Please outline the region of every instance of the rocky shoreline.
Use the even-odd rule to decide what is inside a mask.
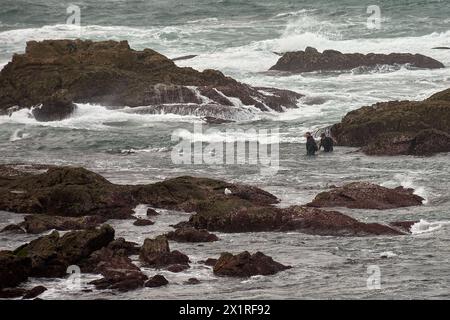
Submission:
[[[166,285],[169,280],[157,274],[150,279],[129,257],[137,254],[142,265],[157,270],[165,270],[176,273],[190,268],[190,258],[182,252],[170,249],[169,240],[191,243],[221,241],[209,231],[234,232],[250,232],[265,231],[280,232],[293,231],[322,236],[406,236],[415,221],[395,221],[387,223],[364,223],[337,211],[327,211],[310,205],[342,206],[342,190],[352,190],[346,193],[346,200],[353,196],[352,207],[372,207],[367,205],[366,189],[346,186],[331,191],[332,196],[319,195],[309,206],[295,206],[280,208],[275,206],[279,201],[274,195],[255,187],[202,178],[184,177],[166,180],[155,184],[130,186],[113,184],[97,174],[82,168],[70,167],[0,165],[0,209],[14,212],[29,213],[24,222],[6,227],[2,232],[6,237],[9,233],[24,232],[39,234],[53,229],[69,231],[62,236],[57,230],[38,238],[11,251],[0,251],[0,295],[5,297],[20,296],[31,297],[33,292],[43,292],[41,287],[31,293],[14,289],[29,277],[65,277],[67,268],[71,265],[78,265],[84,273],[99,274],[103,277],[90,283],[98,290],[110,290],[127,291],[145,287],[156,287]],[[105,223],[109,218],[133,219],[132,210],[137,204],[146,204],[152,207],[190,212],[191,216],[188,222],[181,222],[168,234],[146,239],[142,245],[115,237],[115,230]],[[226,253],[205,262],[216,276],[247,277],[255,275],[270,275],[290,268],[259,252],[253,253],[244,252],[236,254]],[[370,185],[370,192],[375,196],[378,209],[420,205],[421,198],[412,194],[412,190],[386,188]],[[199,283],[197,279],[191,279],[187,285]]]

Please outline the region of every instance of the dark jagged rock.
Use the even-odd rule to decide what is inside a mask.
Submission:
[[[144,243],[141,249],[139,257],[142,262],[147,266],[158,268],[164,268],[169,266],[178,264],[183,265],[187,265],[189,262],[189,258],[184,254],[176,250],[170,251],[169,243],[165,236],[159,236],[154,239],[145,239]]]
[[[423,198],[414,194],[413,195],[414,190],[401,187],[393,189],[386,188],[378,185],[366,182],[353,182],[338,188],[334,188],[328,191],[318,194],[312,202],[308,204],[308,206],[315,207],[342,207],[364,209],[376,209],[380,210],[422,205]]]
[[[164,286],[169,284],[168,280],[163,276],[161,275],[156,275],[151,278],[145,283],[145,287],[149,287],[152,288]]]
[[[130,256],[131,255],[138,255],[140,251],[140,246],[136,243],[128,241],[127,241],[123,238],[117,238],[109,243],[107,247],[107,248],[119,253],[122,255]]]
[[[208,116],[203,118],[203,120],[208,124],[222,124],[235,122],[231,120],[217,118],[215,117]]]
[[[107,219],[100,216],[89,216],[77,218],[73,217],[66,217],[42,215],[32,215],[24,217],[24,222],[22,222],[16,225],[11,225],[2,230],[2,232],[8,231],[19,232],[25,232],[33,234],[38,234],[53,229],[61,231],[72,230],[80,230],[93,228],[105,222]]]
[[[27,280],[28,276],[30,273],[32,266],[32,260],[28,257],[16,256],[13,252],[9,251],[0,251],[0,289],[10,287],[15,287],[20,283]]]
[[[180,242],[212,242],[220,240],[216,235],[210,233],[206,230],[200,230],[190,227],[185,228],[181,228],[174,231],[169,232],[166,236],[169,240]]]
[[[297,73],[317,71],[338,70],[348,70],[360,67],[374,67],[378,65],[403,65],[408,64],[416,68],[434,69],[446,67],[442,63],[432,58],[419,54],[402,53],[380,54],[375,54],[371,53],[366,55],[357,53],[349,54],[345,54],[335,50],[326,50],[321,53],[314,48],[308,47],[304,51],[290,52],[284,54],[270,70],[287,71]]]
[[[419,222],[420,221],[395,221],[397,222],[393,222],[389,223],[390,226],[399,230],[406,233],[411,233],[411,229],[413,225]]]
[[[98,289],[111,289],[123,292],[137,289],[144,286],[145,281],[147,277],[137,266],[133,264],[131,260],[128,256],[130,254],[134,254],[134,244],[130,242],[126,242],[122,237],[109,243],[108,246],[102,248],[94,252],[86,259],[80,263],[82,272],[97,273],[101,274],[103,278],[90,282]]]
[[[184,284],[189,285],[196,285],[201,283],[200,280],[199,280],[196,278],[190,278],[185,282],[184,283]]]
[[[156,216],[160,214],[155,210],[151,208],[148,208],[146,214],[148,216]]]
[[[172,264],[167,267],[167,271],[169,271],[175,273],[179,273],[184,271],[190,268],[191,267],[187,264]]]
[[[395,101],[379,103],[352,111],[345,116],[340,123],[331,127],[330,131],[339,146],[361,147],[363,152],[370,155],[409,155],[426,156],[441,152],[450,152],[450,89],[438,93],[423,101]]]
[[[25,294],[26,294],[27,290],[22,288],[7,288],[5,289],[0,289],[0,299],[11,299],[21,297]]]
[[[192,59],[198,56],[196,55],[185,55],[187,56],[183,56],[170,59],[175,62],[176,61],[187,60]]]
[[[50,98],[46,98],[42,100],[41,104],[32,107],[31,112],[34,117],[37,121],[47,122],[48,121],[59,121],[69,117],[75,111],[76,105],[71,101],[67,90],[59,90],[57,93],[53,94]]]
[[[0,209],[12,212],[35,213],[52,215],[73,216],[99,215],[110,218],[121,218],[128,217],[134,213],[132,209],[135,201],[130,193],[129,187],[114,185],[99,175],[82,168],[61,167],[59,168],[51,168],[45,173],[21,177],[5,179],[0,178]]]
[[[16,249],[13,254],[17,257],[23,257],[31,259],[31,268],[29,275],[35,277],[60,277],[65,275],[68,266],[75,264],[88,257],[91,253],[108,245],[114,238],[114,231],[109,225],[105,225],[100,228],[82,231],[75,231],[67,233],[60,237],[59,233],[56,231],[47,236],[41,237]]]
[[[47,288],[43,286],[37,286],[29,290],[23,295],[23,299],[33,299],[40,295],[44,292],[47,291]]]
[[[146,219],[138,219],[133,222],[134,227],[135,226],[146,226],[153,225],[154,223],[153,221]]]
[[[216,264],[218,259],[210,258],[209,258],[204,261],[203,262],[204,264],[208,266],[212,266],[212,267]]]
[[[26,233],[26,230],[24,229],[19,225],[15,224],[10,224],[12,225],[8,225],[1,230],[0,233],[4,233],[5,232],[9,233],[13,233],[17,234]]]
[[[223,253],[218,260],[213,270],[215,275],[234,277],[249,277],[257,275],[272,275],[291,268],[291,267],[283,265],[275,261],[270,257],[267,256],[260,252],[258,252],[252,255],[246,251],[236,255],[229,253]]]
[[[253,87],[241,83],[214,70],[197,71],[191,68],[180,68],[170,59],[150,49],[139,51],[132,50],[126,41],[109,41],[95,42],[87,40],[46,40],[41,42],[29,41],[24,54],[15,54],[10,62],[0,71],[0,113],[6,114],[8,108],[16,106],[28,108],[42,104],[42,108],[33,112],[37,118],[43,121],[61,119],[70,115],[73,111],[73,103],[93,103],[111,106],[126,106],[133,107],[153,105],[178,104],[183,105],[196,104],[201,107],[206,99],[212,105],[233,107],[232,98],[238,98],[246,105],[252,105],[264,111],[270,109],[282,112],[282,107],[290,108],[296,107],[296,103],[289,103],[289,99],[279,99],[275,96],[268,96]],[[298,94],[291,92],[293,102]]]

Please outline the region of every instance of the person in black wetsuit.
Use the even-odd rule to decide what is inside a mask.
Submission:
[[[314,156],[315,154],[318,150],[317,144],[310,132],[308,132],[304,135],[307,139],[306,145],[307,155],[310,156]]]
[[[321,134],[321,139],[319,145],[319,151],[323,146],[324,152],[331,152],[333,151],[334,143],[333,139],[324,133]]]

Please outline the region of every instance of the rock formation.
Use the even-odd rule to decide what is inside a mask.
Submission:
[[[330,130],[338,145],[362,148],[363,152],[370,155],[406,155],[427,156],[442,152],[450,152],[450,88],[434,95],[424,101],[393,101],[360,108],[350,112],[342,119],[341,123],[333,125]]]
[[[417,195],[413,194],[414,190],[401,187],[391,189],[370,183],[364,182],[354,182],[338,188],[334,188],[328,191],[318,194],[312,202],[308,204],[308,206],[315,207],[342,207],[364,209],[379,209],[379,210],[422,205],[424,199]]]
[[[238,277],[249,277],[257,275],[272,275],[291,268],[291,267],[283,265],[275,261],[270,257],[267,256],[260,252],[255,253],[253,255],[246,251],[236,255],[229,253],[223,253],[218,260],[213,269],[214,274],[221,276]]]
[[[139,51],[132,50],[126,41],[117,42],[113,41],[94,42],[87,40],[46,40],[41,42],[29,41],[24,54],[15,54],[10,62],[0,71],[0,114],[7,114],[9,108],[17,106],[21,108],[32,108],[35,118],[42,121],[60,120],[69,116],[74,110],[74,103],[93,103],[111,107],[124,106],[132,107],[147,106],[160,106],[178,104],[181,108],[196,105],[197,109],[205,105],[216,107],[235,108],[234,99],[238,100],[244,105],[253,106],[263,111],[272,110],[281,111],[285,108],[296,107],[297,100],[301,95],[291,91],[271,89],[271,93],[241,83],[214,70],[197,71],[191,68],[180,68],[170,59],[150,49]]]
[[[345,54],[335,50],[326,50],[321,53],[316,49],[308,46],[305,51],[289,52],[285,53],[270,70],[287,71],[295,73],[311,72],[313,71],[350,70],[359,67],[374,67],[378,65],[403,65],[407,64],[412,67],[419,68],[433,69],[438,68],[444,68],[444,65],[438,61],[429,57],[419,54],[402,53],[378,54],[371,53],[366,55],[358,53]]]

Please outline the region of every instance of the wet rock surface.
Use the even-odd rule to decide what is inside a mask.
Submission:
[[[308,206],[315,207],[343,207],[361,209],[378,209],[380,210],[422,205],[423,198],[413,193],[414,189],[407,189],[400,187],[392,189],[383,187],[375,184],[364,182],[354,182],[338,188],[334,188],[328,191],[318,194],[312,202],[308,204]]]
[[[270,257],[267,256],[260,252],[252,254],[246,251],[236,255],[229,253],[223,253],[218,260],[213,269],[214,273],[219,276],[240,277],[249,277],[257,275],[272,275],[291,268],[275,261]]]
[[[190,227],[186,227],[184,228],[180,228],[170,232],[166,236],[168,240],[180,242],[212,242],[220,240],[216,235],[210,233],[205,229],[200,230]]]
[[[10,225],[4,228],[1,232],[17,232],[19,233],[24,232],[34,234],[38,234],[53,229],[61,231],[88,229],[93,228],[106,222],[106,218],[99,216],[90,216],[75,218],[77,217],[66,217],[42,215],[32,215],[24,217],[24,221],[16,225]]]
[[[186,176],[167,180],[153,184],[128,186],[112,184],[100,175],[82,168],[70,167],[50,167],[47,172],[22,175],[11,175],[10,170],[0,177],[0,210],[15,212],[71,217],[76,217],[96,215],[106,218],[129,219],[134,213],[133,209],[139,204],[146,203],[158,208],[186,211],[190,212],[195,210],[205,202],[227,199],[227,201],[270,204],[279,202],[277,198],[269,193],[255,187],[237,184],[232,184],[222,181],[211,179],[190,177]],[[231,190],[233,194],[225,195],[225,189]]]
[[[161,275],[156,275],[152,277],[145,283],[145,287],[155,288],[156,287],[161,287],[169,284],[168,280],[163,276]]]
[[[139,257],[142,263],[147,266],[157,268],[166,268],[173,265],[186,265],[190,262],[188,256],[176,250],[172,251],[171,252],[167,238],[164,236],[158,236],[153,239],[145,239],[144,243],[141,249]]]
[[[24,54],[15,54],[10,62],[0,71],[0,113],[6,114],[8,109],[15,106],[26,108],[35,107],[33,113],[36,118],[41,121],[59,120],[69,116],[74,110],[73,103],[92,103],[110,106],[126,106],[133,107],[154,105],[177,104],[183,105],[196,104],[200,107],[206,99],[212,105],[234,107],[233,98],[237,98],[245,105],[251,105],[264,111],[269,110],[283,111],[282,107],[289,108],[296,107],[296,100],[302,95],[284,90],[282,95],[267,95],[257,89],[225,76],[221,72],[214,70],[197,71],[191,68],[180,68],[170,59],[150,49],[139,51],[131,49],[127,41],[109,41],[95,42],[87,40],[46,40],[41,42],[29,41]]]
[[[424,101],[396,101],[386,102],[364,107],[350,112],[343,118],[341,122],[332,126],[330,130],[338,145],[362,148],[363,152],[369,155],[384,155],[389,156],[404,155],[427,156],[442,152],[450,152],[450,89],[437,93]]]
[[[357,53],[345,54],[335,50],[326,50],[321,53],[316,49],[308,46],[304,51],[290,52],[284,53],[275,65],[269,69],[272,70],[287,71],[297,73],[317,71],[342,70],[348,70],[360,67],[374,67],[378,65],[403,65],[407,64],[416,68],[435,69],[445,67],[442,63],[432,58],[419,54],[402,53],[380,54],[363,54]]]

